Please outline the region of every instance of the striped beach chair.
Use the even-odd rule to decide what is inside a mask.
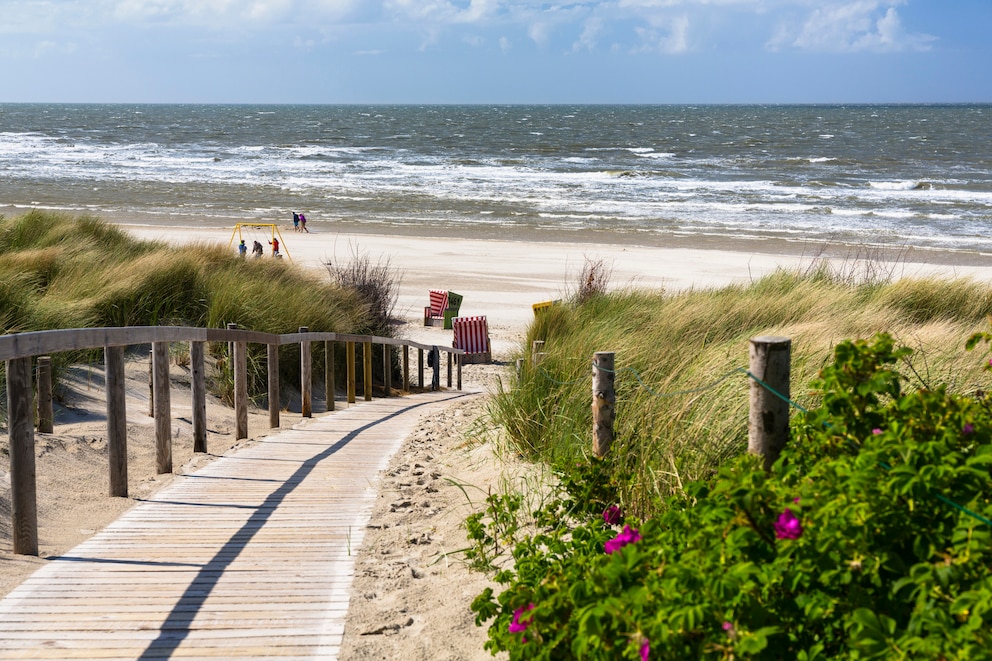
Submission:
[[[424,326],[441,326],[446,329],[452,329],[452,319],[457,317],[463,297],[455,292],[439,290],[429,290],[429,297],[430,306],[425,307]]]
[[[453,348],[463,349],[466,353],[462,358],[462,364],[483,363],[491,363],[491,347],[486,316],[469,316],[467,317],[457,317],[452,320],[454,341]]]
[[[424,326],[443,326],[444,312],[447,308],[448,304],[448,292],[444,290],[432,290],[429,291],[429,304],[424,310]]]

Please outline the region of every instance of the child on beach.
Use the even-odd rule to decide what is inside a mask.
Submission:
[[[245,242],[242,238],[238,247],[239,254],[243,259],[247,253],[247,247]]]
[[[272,247],[272,251],[273,257],[279,258],[279,242],[277,238],[273,237],[273,238],[269,243]]]
[[[263,246],[259,241],[255,240],[253,246],[253,250],[252,252],[254,257],[257,258],[262,256],[264,252]]]
[[[300,226],[300,215],[299,215],[295,212],[293,212],[293,217],[294,231],[299,231],[300,229],[299,224]]]
[[[301,227],[302,231],[309,233],[309,231],[306,226],[306,219],[303,213],[299,213],[299,220]]]

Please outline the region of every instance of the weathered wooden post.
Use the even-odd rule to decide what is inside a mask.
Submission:
[[[198,453],[207,453],[206,387],[205,374],[205,343],[201,341],[190,341],[190,350],[191,389],[192,409],[193,439],[193,452]]]
[[[312,373],[311,350],[311,341],[305,337],[300,341],[301,357],[300,369],[301,373],[301,414],[303,418],[308,418],[312,417]],[[308,333],[308,326],[299,327],[299,333],[303,334]]]
[[[462,391],[462,364],[463,354],[459,354],[456,356],[457,366],[457,390]]]
[[[51,360],[50,356],[39,356],[37,360],[37,399],[38,421],[38,431],[42,433],[53,433],[53,426],[52,375]]]
[[[383,343],[383,371],[384,393],[384,397],[390,397],[391,383],[391,346],[387,343]]]
[[[104,346],[108,457],[109,463],[109,496],[114,497],[128,497],[128,487],[125,374],[123,346]]]
[[[15,554],[38,556],[38,537],[34,421],[31,375],[31,357],[7,360],[6,364],[7,408],[8,421],[12,530],[12,549]]]
[[[422,390],[424,387],[424,351],[422,348],[418,348],[418,387]]]
[[[545,342],[544,340],[534,340],[532,343],[532,349],[531,362],[532,366],[536,366],[541,363],[545,355],[543,349]]]
[[[363,343],[362,355],[363,359],[363,375],[364,397],[364,401],[372,401],[372,344],[370,340]]]
[[[615,383],[615,352],[597,352],[594,353],[592,369],[593,453],[596,458],[603,458],[608,454],[614,438],[615,404],[616,400],[614,387]]]
[[[279,368],[279,344],[267,344],[267,389],[268,407],[270,422],[270,428],[278,428],[280,425],[280,391]]]
[[[170,391],[168,342],[153,342],[153,375],[154,423],[156,435],[156,464],[159,475],[173,472],[172,456],[171,419],[171,395]]]
[[[155,413],[154,402],[154,350],[152,349],[149,354],[148,382],[149,386],[148,395],[149,393],[149,401],[148,416],[154,418]]]
[[[409,382],[410,384],[409,375],[409,345],[404,344],[402,347],[402,393],[409,393]]]
[[[446,387],[450,389],[452,387],[453,379],[453,368],[454,354],[448,350],[447,354],[447,358]]]
[[[356,362],[355,358],[356,344],[354,341],[347,341],[346,347],[347,393],[347,400],[348,404],[354,404],[356,400]]]
[[[330,412],[335,410],[335,396],[336,388],[335,384],[334,343],[331,341],[325,341],[325,379],[326,401],[326,410]]]
[[[234,389],[235,427],[236,440],[248,438],[248,400],[247,377],[247,341],[233,341],[233,367]],[[228,323],[228,330],[237,330],[237,324]]]
[[[751,339],[749,352],[751,380],[749,408],[748,452],[763,456],[765,469],[770,469],[787,443],[789,436],[789,412],[791,355],[791,340],[784,337],[760,336]]]

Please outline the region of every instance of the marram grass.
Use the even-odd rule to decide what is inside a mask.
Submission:
[[[332,284],[324,274],[297,267],[287,260],[245,259],[222,247],[202,245],[171,246],[163,242],[138,241],[120,229],[92,218],[34,211],[15,218],[0,217],[0,334],[63,328],[138,325],[181,325],[218,328],[232,322],[246,329],[275,333],[296,332],[301,325],[316,331],[362,333],[374,323],[358,293]],[[288,346],[280,367],[283,383],[298,383],[299,361]],[[58,363],[74,357],[64,356],[52,358]],[[253,383],[262,381],[254,374]]]
[[[992,306],[992,287],[967,280],[905,280],[859,284],[818,269],[805,274],[779,271],[751,284],[677,293],[629,291],[595,295],[580,305],[559,304],[542,313],[530,326],[522,352],[525,362],[519,378],[501,387],[492,401],[490,413],[516,451],[537,460],[562,466],[591,450],[591,400],[592,356],[597,351],[615,351],[617,403],[613,452],[626,490],[627,508],[647,514],[660,500],[687,481],[708,475],[727,459],[746,450],[749,380],[747,375],[749,338],[766,334],[792,338],[791,398],[798,407],[816,404],[808,386],[841,340],[870,337],[885,330],[916,352],[901,368],[913,388],[945,383],[960,393],[989,388],[980,357],[963,350],[966,339],[974,332],[987,329]],[[530,347],[533,340],[544,340],[545,359],[538,367],[530,363]]]

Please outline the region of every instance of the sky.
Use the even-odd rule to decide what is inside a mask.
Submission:
[[[209,103],[550,103],[935,103],[992,102],[992,0],[73,0],[0,0],[0,102]]]

